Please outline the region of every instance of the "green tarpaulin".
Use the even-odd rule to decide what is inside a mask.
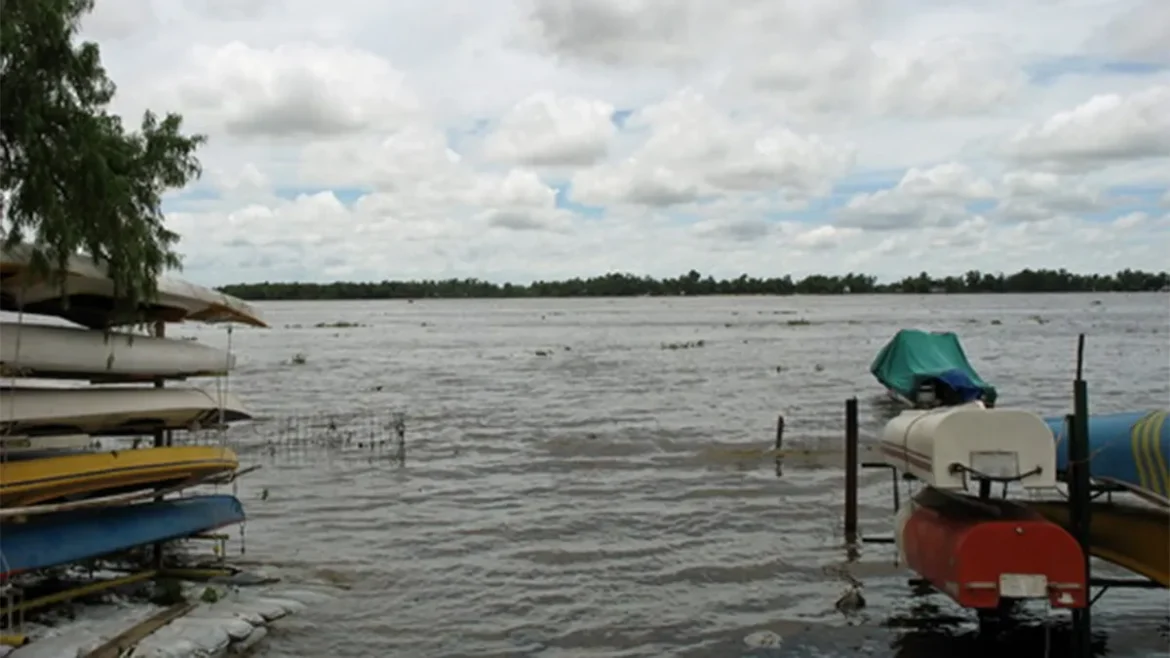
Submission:
[[[886,387],[912,402],[916,402],[919,390],[926,384],[941,384],[962,401],[979,397],[989,404],[994,404],[997,396],[996,389],[982,380],[969,363],[957,335],[951,332],[931,333],[914,329],[903,329],[881,350],[871,365],[870,372]]]

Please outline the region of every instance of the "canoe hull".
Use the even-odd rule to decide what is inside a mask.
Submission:
[[[979,401],[970,404],[927,410],[907,410],[887,422],[878,444],[883,460],[896,470],[913,476],[932,488],[964,491],[978,478],[1008,479],[1030,489],[1048,489],[1056,486],[1055,456],[1049,431],[1040,416],[1021,410],[986,409]]]
[[[0,463],[0,508],[11,508],[124,493],[139,490],[164,487],[187,481],[196,483],[200,480],[232,473],[239,467],[236,453],[226,447],[180,446],[77,454]]]
[[[30,266],[29,250],[22,245],[0,252],[0,309],[59,317],[89,328],[104,328],[121,324],[162,321],[234,322],[261,327],[267,326],[257,310],[243,301],[213,290],[171,277],[159,277],[157,284],[158,295],[153,304],[140,309],[138,319],[121,318],[112,312],[114,286],[105,268],[87,257],[77,256],[70,259],[65,269],[66,277],[64,289],[42,276],[36,275]]]
[[[962,503],[959,497],[941,500],[935,491],[927,488],[899,511],[896,520],[896,542],[905,564],[963,607],[995,610],[1003,599],[1047,599],[1051,606],[1061,608],[1083,608],[1086,604],[1086,584],[1083,555],[1078,544],[1068,532],[1036,513],[1004,501],[997,501],[1001,514],[985,514]]]
[[[224,375],[235,367],[234,355],[193,341],[160,338],[122,333],[21,323],[0,323],[0,371],[38,378],[78,379],[104,381],[147,381],[156,378],[179,378]]]
[[[92,386],[81,388],[20,388],[0,389],[0,433],[35,435],[81,433],[97,436],[132,436],[149,434],[158,430],[216,426],[221,419],[226,423],[249,419],[251,415],[238,398],[230,393],[215,393],[196,388],[180,387],[161,388]]]
[[[17,573],[56,566],[93,558],[151,543],[178,539],[243,521],[246,516],[239,500],[229,495],[208,495],[126,506],[46,515],[21,523],[6,524],[0,554],[3,566],[0,577],[7,577]]]
[[[1170,587],[1170,511],[1143,506],[1097,501],[1092,505],[1090,530],[1090,554],[1144,576],[1164,587]],[[1028,501],[1027,505],[1051,521],[1069,529],[1070,525],[1068,505],[1064,502]]]
[[[1117,482],[1151,494],[1154,499],[1165,502],[1170,496],[1170,413],[1166,409],[1091,415],[1089,419],[1089,452],[1093,455],[1090,474],[1096,479]],[[1068,460],[1067,440],[1069,433],[1063,417],[1044,419],[1057,440],[1057,469],[1063,472],[1067,469]]]

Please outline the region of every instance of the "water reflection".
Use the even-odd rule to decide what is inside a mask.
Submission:
[[[890,644],[895,658],[985,658],[992,653],[998,658],[1056,658],[1071,655],[1071,628],[1068,623],[1056,620],[1040,621],[1029,619],[1006,619],[990,628],[978,629],[963,628],[960,624],[919,622],[914,628],[898,635]],[[1107,656],[1105,633],[1097,633],[1094,637],[1094,655]]]
[[[885,628],[854,626],[839,628],[822,627],[795,629],[783,636],[769,632],[757,632],[744,637],[739,648],[707,653],[696,651],[680,655],[697,656],[735,655],[744,658],[850,658],[854,656],[871,656],[875,658],[986,658],[993,655],[997,658],[1062,658],[1071,654],[1071,628],[1066,618],[1056,617],[1045,620],[1027,616],[1005,619],[980,631],[969,617],[949,615],[930,603],[922,603],[910,609],[906,615],[891,618]],[[1125,656],[1151,658],[1169,655],[1170,644],[1164,623],[1155,629],[1141,625],[1124,634],[1094,633],[1093,656]]]

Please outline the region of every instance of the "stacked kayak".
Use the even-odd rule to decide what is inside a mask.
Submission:
[[[1127,487],[1163,500],[1170,499],[1170,423],[1166,423],[1168,413],[1165,409],[1093,415],[1089,419],[1089,450],[1091,457],[1091,474],[1094,479]],[[1069,429],[1063,417],[1045,418],[1057,441],[1057,467],[1059,471],[1067,471],[1068,461],[1066,442],[1069,435]]]

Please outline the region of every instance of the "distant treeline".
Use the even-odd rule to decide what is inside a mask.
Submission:
[[[227,285],[219,290],[246,300],[351,300],[374,299],[567,297],[694,296],[711,295],[817,295],[895,293],[1032,293],[1055,292],[1137,292],[1170,289],[1170,272],[1152,273],[1127,269],[1112,275],[1080,275],[1061,270],[1025,270],[1009,275],[969,271],[964,276],[932,277],[926,272],[891,283],[878,283],[877,277],[860,274],[837,276],[813,275],[796,280],[791,277],[759,278],[742,275],[733,279],[716,279],[693,270],[679,277],[662,279],[618,273],[584,279],[576,278],[560,281],[538,281],[525,285],[493,283],[476,279],[362,282],[306,283],[256,283]]]

